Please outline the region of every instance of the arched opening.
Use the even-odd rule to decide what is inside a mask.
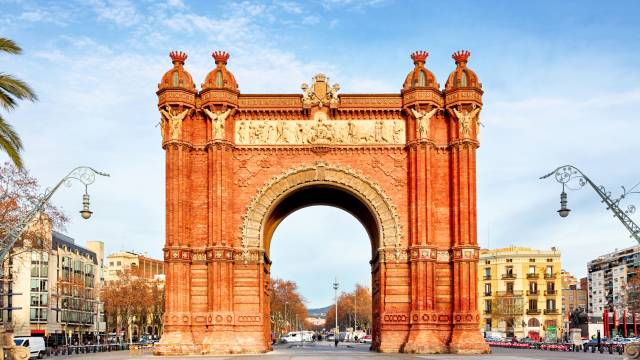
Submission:
[[[271,211],[267,214],[264,226],[263,240],[264,248],[266,255],[270,257],[271,240],[274,232],[278,226],[287,216],[296,211],[305,207],[317,205],[331,206],[346,211],[358,220],[365,229],[371,241],[372,256],[379,247],[380,241],[380,231],[373,212],[368,207],[363,200],[353,193],[341,188],[328,184],[318,184],[297,189],[293,191],[273,206]]]
[[[287,285],[282,281],[294,281],[298,291],[305,299],[307,309],[313,309],[308,322],[295,322],[293,305],[290,301],[287,308],[282,306],[282,289],[271,291],[271,310],[272,329],[277,339],[282,333],[304,329],[320,332],[332,329],[335,323],[335,309],[333,283],[335,276],[340,284],[338,291],[339,303],[338,315],[341,340],[354,341],[372,333],[373,323],[371,285],[371,268],[369,264],[380,243],[380,228],[373,213],[361,198],[352,192],[331,184],[315,184],[296,189],[274,204],[267,214],[263,229],[263,241],[265,254],[273,262],[270,268],[272,278],[279,280],[273,287]],[[297,225],[301,223],[311,224],[302,229]]]

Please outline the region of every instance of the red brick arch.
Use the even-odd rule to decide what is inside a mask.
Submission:
[[[316,204],[325,204],[339,207],[351,213],[363,223],[371,238],[374,253],[385,247],[406,247],[406,243],[402,238],[402,233],[400,221],[396,208],[389,197],[379,185],[348,167],[330,164],[321,161],[314,164],[309,164],[286,170],[280,176],[272,178],[261,188],[248,205],[241,230],[241,242],[246,251],[252,248],[269,253],[269,243],[265,243],[271,236],[275,227],[268,227],[269,219],[274,216],[274,212],[288,196],[310,188],[326,188],[339,189],[344,197],[316,199],[310,194],[284,213],[278,216],[278,220],[301,207]],[[348,203],[341,204],[340,201],[350,195],[365,208],[359,208]],[[322,195],[329,195],[333,192],[327,191]]]
[[[329,84],[327,76],[316,74],[311,85],[303,84],[303,94],[241,94],[231,72],[225,67],[230,56],[222,51],[214,53],[216,68],[207,76],[199,91],[183,65],[188,55],[176,51],[171,54],[174,67],[163,76],[158,92],[163,148],[166,152],[166,240],[164,251],[166,266],[166,310],[159,354],[196,354],[262,352],[270,350],[270,239],[279,222],[296,209],[318,203],[339,207],[353,214],[365,227],[372,241],[373,350],[388,352],[441,352],[474,353],[489,351],[479,331],[476,268],[479,254],[476,239],[475,165],[482,91],[476,75],[466,67],[468,52],[455,53],[456,67],[442,91],[431,72],[424,68],[427,52],[413,53],[415,68],[409,73],[400,94],[338,94],[339,86]],[[468,82],[460,83],[462,73]]]

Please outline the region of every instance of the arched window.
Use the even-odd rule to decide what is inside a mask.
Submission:
[[[222,87],[223,84],[222,75],[220,71],[219,70],[216,74],[215,79],[215,86],[218,87]]]
[[[539,327],[540,325],[540,323],[538,319],[536,318],[530,318],[528,322],[528,327]]]
[[[468,82],[466,73],[464,72],[465,71],[461,72],[461,86],[464,87],[468,86],[467,84]]]
[[[419,73],[418,82],[418,86],[419,86],[423,87],[427,85],[425,85],[426,79],[425,81],[425,76],[424,72],[420,71]]]
[[[172,75],[172,86],[176,86],[175,87],[179,86],[179,76],[178,71],[174,71]]]

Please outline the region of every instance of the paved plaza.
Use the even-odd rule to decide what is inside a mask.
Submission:
[[[389,354],[368,351],[368,345],[362,344],[349,345],[341,344],[336,349],[332,344],[323,342],[301,347],[286,345],[277,345],[273,351],[265,354],[249,355],[194,356],[174,356],[160,357],[149,354],[133,354],[125,351],[106,353],[74,355],[60,358],[79,359],[114,360],[125,359],[176,359],[187,358],[210,359],[239,359],[308,360],[317,360],[329,358],[348,359],[383,358],[392,359],[454,360],[461,359],[510,360],[545,359],[583,359],[604,360],[611,359],[622,360],[623,356],[615,354],[615,355],[592,353],[553,352],[549,351],[493,348],[493,354],[478,356],[448,355]]]

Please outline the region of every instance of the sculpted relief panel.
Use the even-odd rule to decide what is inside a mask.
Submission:
[[[289,120],[238,121],[235,125],[235,143],[241,145],[290,145],[323,144],[370,145],[405,144],[405,123],[401,120],[330,120],[324,112],[317,112],[312,120],[293,121]]]

